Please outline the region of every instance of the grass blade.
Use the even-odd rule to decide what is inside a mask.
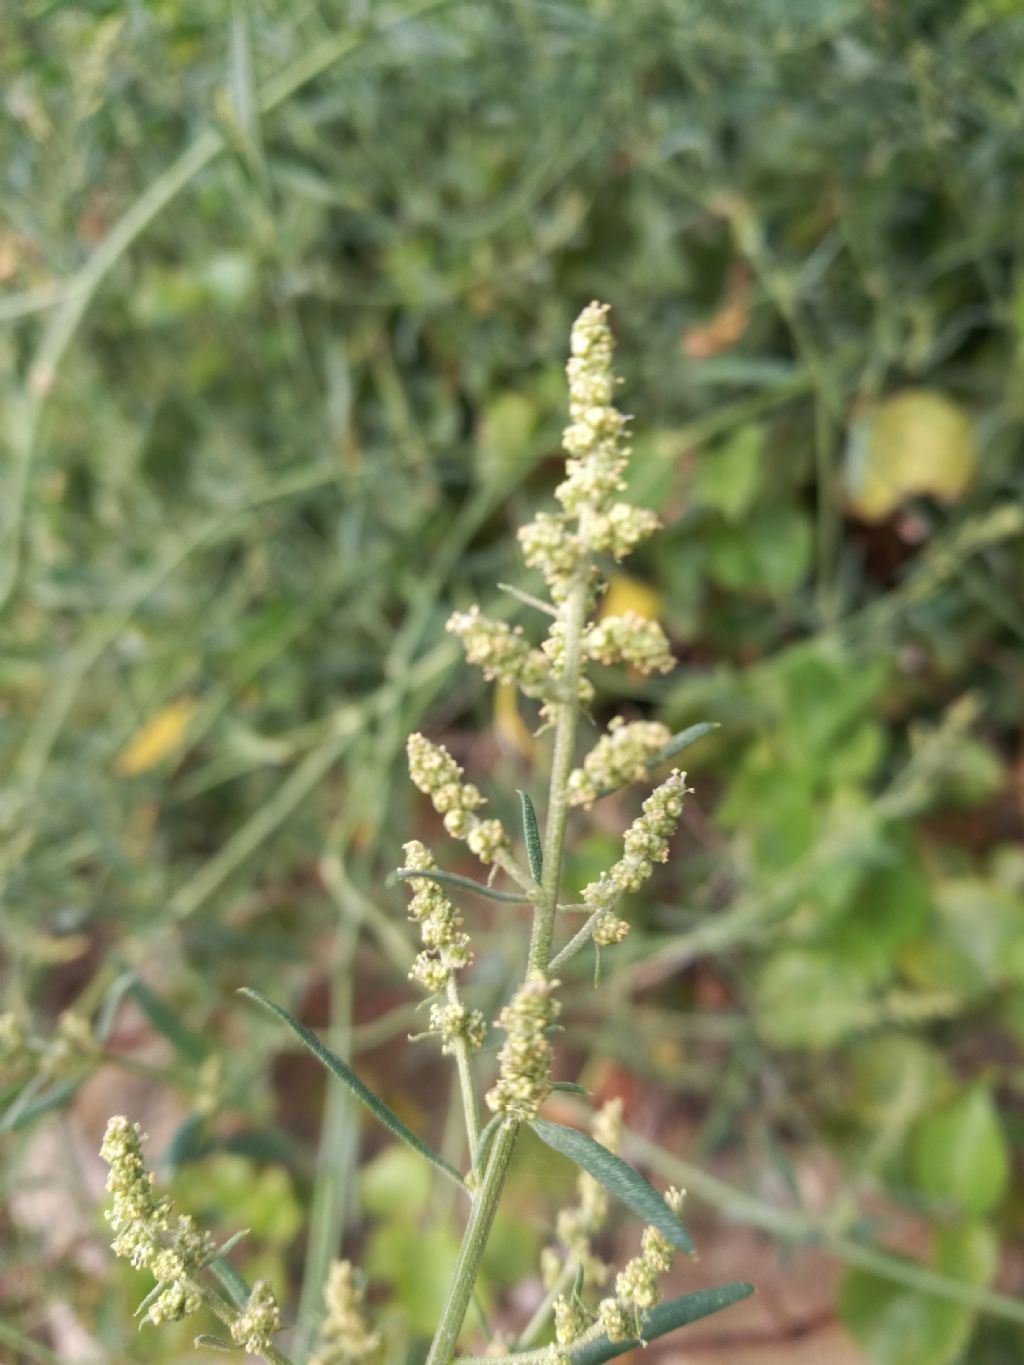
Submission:
[[[632,1167],[589,1136],[577,1130],[536,1117],[529,1125],[546,1144],[565,1155],[595,1178],[606,1190],[624,1203],[646,1223],[656,1226],[674,1247],[690,1254],[694,1253],[693,1243],[681,1222],[651,1185]]]
[[[316,1058],[335,1076],[345,1084],[353,1093],[391,1132],[424,1157],[461,1187],[465,1188],[463,1178],[448,1162],[425,1143],[381,1100],[374,1094],[345,1062],[327,1048],[314,1033],[285,1010],[253,988],[244,987],[238,991],[278,1017]]]

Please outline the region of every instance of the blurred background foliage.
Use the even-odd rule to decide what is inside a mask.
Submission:
[[[637,413],[633,483],[667,528],[610,588],[614,604],[661,614],[683,668],[665,683],[609,676],[599,722],[620,711],[723,727],[691,752],[696,799],[674,861],[594,994],[589,963],[569,981],[564,1056],[598,1093],[624,1093],[632,1126],[727,1180],[691,1189],[714,1210],[701,1244],[729,1243],[725,1213],[768,1234],[760,1264],[809,1242],[846,1264],[834,1306],[861,1359],[892,1365],[1002,1361],[1022,1355],[1019,1185],[1024,987],[1021,718],[1024,437],[1024,12],[1015,0],[657,0],[637,6],[586,0],[189,6],[171,0],[67,5],[28,0],[5,14],[0,232],[0,535],[4,1003],[28,1038],[6,1049],[2,1348],[12,1360],[190,1359],[190,1327],[137,1334],[129,1318],[140,1286],[103,1252],[94,1148],[109,1110],[143,1115],[178,1200],[225,1233],[251,1226],[241,1268],[274,1275],[307,1341],[326,1263],[341,1241],[362,1256],[401,1356],[431,1329],[456,1234],[447,1197],[369,1130],[232,990],[255,983],[332,1035],[396,1107],[458,1155],[458,1129],[435,1103],[444,1069],[415,1032],[402,892],[385,879],[412,833],[436,834],[404,781],[404,735],[421,724],[445,739],[509,816],[534,759],[533,716],[468,675],[442,625],[453,604],[515,614],[494,582],[524,580],[510,533],[556,482],[566,336],[578,308],[595,295],[613,304],[627,409]],[[544,1211],[568,1174],[535,1154],[487,1270],[486,1307],[503,1318],[502,1284],[534,1273]],[[493,1012],[523,939],[510,916],[476,922],[478,1003]],[[606,860],[633,808],[629,797],[603,802],[568,868],[580,884]],[[883,1254],[885,1244],[946,1276],[941,1293]],[[829,1163],[826,1197],[805,1178],[811,1158]],[[759,1265],[725,1259],[728,1275],[758,1280]]]

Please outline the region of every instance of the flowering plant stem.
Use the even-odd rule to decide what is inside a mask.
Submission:
[[[549,961],[560,886],[562,859],[568,813],[568,780],[572,764],[577,724],[582,635],[586,610],[586,584],[581,574],[567,596],[562,613],[565,630],[565,656],[562,683],[565,692],[558,704],[545,832],[543,878],[535,907],[529,955],[529,970],[545,973]],[[473,1290],[474,1283],[511,1162],[520,1124],[511,1121],[501,1126],[490,1149],[490,1156],[467,1223],[449,1290],[425,1365],[449,1365]],[[467,1057],[456,1051],[472,1153],[476,1148],[478,1123]]]
[[[560,885],[562,859],[568,811],[568,781],[573,759],[578,713],[578,691],[581,661],[581,643],[586,607],[586,584],[582,577],[574,583],[564,604],[562,620],[565,628],[565,655],[563,677],[564,697],[558,704],[545,833],[542,897],[536,906],[529,955],[529,967],[534,970],[546,973],[549,961]]]
[[[449,1365],[472,1294],[477,1274],[510,1165],[520,1126],[516,1121],[507,1121],[501,1125],[492,1143],[484,1176],[476,1193],[439,1323],[425,1365]]]

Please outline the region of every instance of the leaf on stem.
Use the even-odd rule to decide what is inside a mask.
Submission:
[[[680,1221],[657,1192],[636,1170],[591,1137],[577,1130],[540,1118],[534,1118],[529,1125],[546,1144],[565,1155],[595,1178],[606,1190],[624,1203],[646,1223],[655,1226],[675,1248],[691,1254],[695,1253],[693,1243]]]
[[[529,897],[522,893],[497,890],[464,876],[439,869],[425,870],[409,868],[399,868],[393,875],[399,879],[422,878],[441,883],[446,883],[461,887],[493,900],[514,903],[525,903],[529,901]]]
[[[535,810],[530,796],[525,791],[518,791],[521,801],[523,830],[531,874],[536,882],[541,883],[543,872],[543,862],[542,845]]]
[[[473,1168],[475,1172],[481,1170],[486,1160],[487,1154],[495,1133],[506,1116],[502,1113],[496,1113],[487,1123],[480,1134],[473,1157]]]
[[[653,769],[684,750],[709,733],[721,727],[719,722],[699,722],[673,735],[662,748],[646,763],[647,769]]]
[[[640,1315],[643,1342],[648,1342],[695,1321],[720,1311],[753,1294],[753,1286],[745,1282],[732,1282],[717,1287],[698,1291],[669,1300]],[[625,1340],[612,1343],[603,1335],[594,1341],[586,1343],[575,1350],[570,1347],[568,1353],[573,1365],[597,1365],[633,1350],[643,1343],[638,1339]]]
[[[314,1033],[285,1010],[253,988],[245,987],[238,991],[278,1017],[330,1072],[345,1084],[362,1103],[395,1135],[428,1160],[461,1187],[466,1188],[462,1176],[441,1156],[432,1149],[408,1127],[380,1098],[376,1096],[344,1061],[326,1047]]]

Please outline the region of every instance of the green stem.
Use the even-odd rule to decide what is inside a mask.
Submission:
[[[509,1168],[518,1133],[518,1123],[506,1122],[499,1130],[491,1146],[489,1159],[481,1185],[476,1193],[441,1317],[424,1365],[450,1365],[472,1293],[481,1260]]]
[[[543,856],[542,898],[536,908],[529,954],[529,970],[546,973],[549,963],[558,896],[568,811],[567,785],[573,758],[579,708],[578,696],[582,659],[582,637],[587,601],[587,579],[581,574],[570,588],[563,607],[564,641],[564,662],[561,681],[564,692],[562,700],[558,702]]]
[[[453,1040],[453,1050],[458,1072],[467,1135],[469,1158],[473,1163],[479,1141],[480,1129],[476,1097],[470,1062],[470,1050],[465,1037],[458,1037]],[[447,996],[450,1003],[454,1005],[461,1004],[458,988],[453,977],[449,976],[447,983]]]

